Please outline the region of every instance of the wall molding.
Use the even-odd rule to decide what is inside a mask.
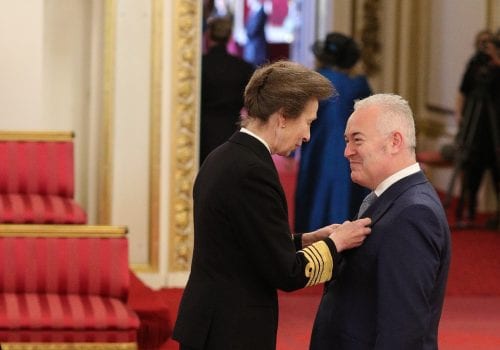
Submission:
[[[174,272],[188,271],[190,267],[193,243],[192,200],[192,191],[193,183],[197,169],[198,155],[197,142],[198,128],[198,110],[200,90],[199,76],[201,57],[200,47],[201,33],[201,2],[197,0],[175,0],[175,6],[173,18],[173,28],[174,38],[171,52],[174,56],[172,70],[172,107],[171,114],[172,118],[171,147],[170,207],[169,218],[170,229],[169,234],[169,255],[168,272]]]
[[[103,54],[102,101],[100,143],[102,143],[101,151],[99,154],[99,168],[97,214],[97,224],[109,224],[111,220],[112,186],[112,175],[113,153],[112,149],[114,134],[113,130],[114,114],[115,92],[115,85],[116,33],[116,0],[105,0],[104,5],[104,31]]]

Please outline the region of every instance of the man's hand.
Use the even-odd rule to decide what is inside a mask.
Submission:
[[[372,229],[368,226],[372,223],[370,218],[364,218],[354,221],[345,221],[344,223],[333,228],[333,232],[329,236],[334,242],[338,252],[360,246],[363,242],[368,234],[370,234],[371,230]]]

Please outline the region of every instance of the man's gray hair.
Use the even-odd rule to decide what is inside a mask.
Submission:
[[[385,93],[383,94],[375,94],[361,100],[356,101],[354,105],[354,110],[363,109],[371,107],[376,107],[379,112],[379,116],[376,127],[377,127],[378,131],[384,134],[388,134],[394,131],[400,131],[406,139],[411,150],[414,152],[416,148],[415,124],[413,114],[408,102],[400,96],[395,94]]]

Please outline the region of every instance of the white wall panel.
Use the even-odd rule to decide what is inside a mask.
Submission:
[[[46,125],[42,117],[42,78],[43,36],[43,0],[22,1],[0,0],[0,125],[1,129],[25,129],[34,130],[49,127],[55,127],[58,125]]]
[[[450,110],[454,109],[456,96],[462,75],[468,60],[474,52],[474,39],[477,32],[487,27],[487,0],[432,0],[431,17],[430,58],[427,97],[428,104]]]
[[[149,202],[149,168],[150,82],[151,9],[150,1],[118,0],[117,5],[116,50],[115,68],[116,76],[115,87],[114,130],[113,159],[112,224],[126,224],[129,228],[129,241],[132,246],[130,260],[134,263],[144,263],[148,262]]]

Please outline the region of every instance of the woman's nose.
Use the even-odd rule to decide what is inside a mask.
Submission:
[[[304,134],[303,141],[304,142],[309,142],[310,138],[310,132],[309,130],[305,136]]]

